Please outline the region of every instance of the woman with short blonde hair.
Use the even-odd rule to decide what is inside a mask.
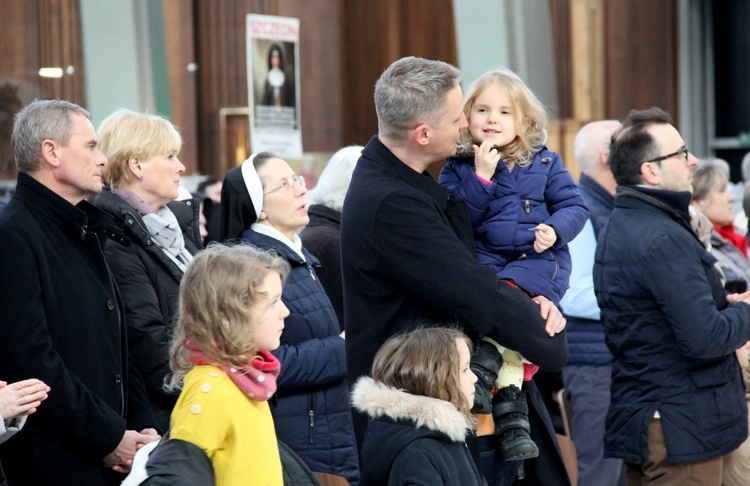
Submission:
[[[177,201],[180,178],[185,169],[178,156],[183,140],[173,124],[163,117],[120,109],[103,121],[98,130],[100,149],[109,161],[102,170],[106,187],[95,200],[96,206],[114,217],[105,248],[105,256],[116,280],[122,296],[128,325],[129,351],[146,384],[149,399],[162,431],[167,429],[171,412],[178,395],[166,393],[162,387],[169,374],[169,339],[177,309],[178,288],[184,272],[193,255],[202,248],[198,220],[198,207],[193,200]]]

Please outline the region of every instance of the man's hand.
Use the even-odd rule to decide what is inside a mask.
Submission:
[[[744,303],[750,304],[750,291],[746,291],[745,293],[739,294],[736,293],[727,295],[727,303],[746,302]]]
[[[500,158],[500,154],[499,151],[492,141],[487,140],[480,145],[482,146],[473,145],[473,148],[475,156],[475,172],[481,178],[489,181],[493,176]]]
[[[552,246],[557,240],[557,236],[555,231],[552,227],[545,224],[539,224],[535,229],[535,234],[536,238],[534,244],[534,249],[537,253],[541,253]]]
[[[135,453],[144,445],[160,438],[154,429],[144,429],[143,434],[133,430],[126,430],[122,439],[116,449],[106,456],[103,460],[105,466],[109,467],[118,472],[125,473],[129,472]]]
[[[5,382],[0,382],[0,419],[11,419],[34,413],[43,400],[45,400],[50,389],[45,383],[37,379],[30,379],[16,382],[9,385]]]
[[[543,296],[537,296],[532,298],[533,301],[539,305],[541,317],[546,320],[546,325],[545,330],[548,334],[551,337],[564,330],[566,324],[566,320],[561,313],[548,299]]]

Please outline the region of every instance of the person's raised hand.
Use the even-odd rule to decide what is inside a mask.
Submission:
[[[43,382],[37,379],[28,379],[9,384],[5,382],[0,387],[0,416],[3,419],[11,419],[34,413],[43,400],[47,398],[50,388]]]
[[[489,181],[493,176],[500,158],[499,148],[490,141],[486,139],[480,146],[474,145],[473,146],[475,157],[475,170],[477,175],[482,178]]]

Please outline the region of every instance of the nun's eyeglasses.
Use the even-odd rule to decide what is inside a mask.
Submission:
[[[268,192],[263,194],[266,195],[279,191],[287,192],[293,189],[295,185],[299,185],[304,188],[306,186],[306,182],[303,176],[299,175],[293,175],[292,177],[286,178],[282,180],[279,186]]]

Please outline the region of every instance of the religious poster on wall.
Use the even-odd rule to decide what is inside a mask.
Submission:
[[[298,47],[299,35],[299,19],[264,15],[249,14],[246,21],[247,27],[247,56],[249,101],[250,145],[253,153],[269,151],[284,159],[300,160],[302,156],[302,144],[300,114],[299,51]]]

